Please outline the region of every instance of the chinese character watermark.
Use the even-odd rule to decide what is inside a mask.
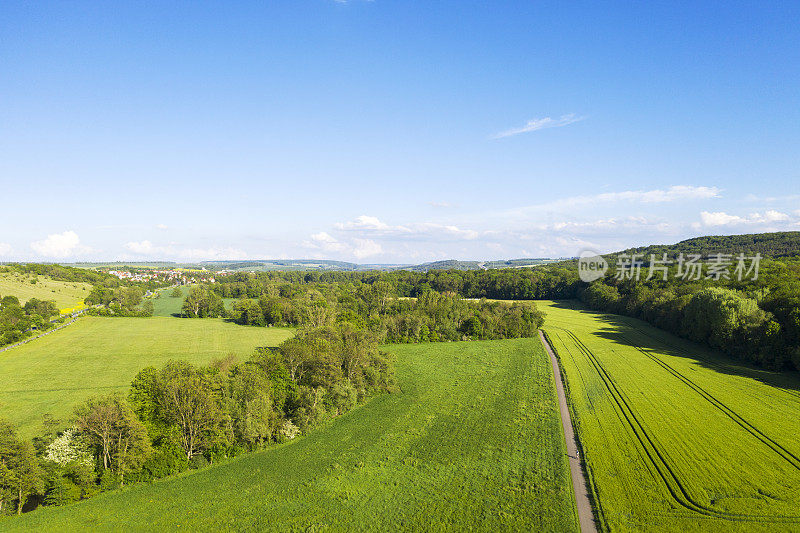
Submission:
[[[651,253],[646,266],[644,254],[618,254],[613,279],[639,281],[642,277],[642,271],[647,270],[646,280],[654,279],[667,281],[671,272],[675,278],[687,281],[710,280],[717,281],[734,279],[741,281],[748,279],[754,281],[758,279],[761,256],[759,252],[751,257],[741,253],[734,257],[732,254],[716,253],[704,258],[699,254],[686,254],[680,253],[674,261],[668,257],[667,253],[663,253],[660,257]],[[600,255],[593,252],[582,252],[578,263],[580,279],[586,282],[594,281],[603,277],[608,269],[608,264]],[[670,265],[675,265],[676,269],[670,270]]]
[[[631,255],[627,254],[619,254],[617,258],[616,272],[615,279],[621,280],[628,279],[632,279],[639,280],[641,273],[642,262],[641,260],[642,254],[635,254]]]

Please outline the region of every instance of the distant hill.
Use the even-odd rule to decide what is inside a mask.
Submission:
[[[504,260],[482,261],[471,261],[445,260],[425,263],[418,265],[402,267],[407,270],[423,272],[431,270],[450,270],[448,269],[463,270],[496,269],[501,268],[521,268],[534,266],[555,261],[555,260],[544,258],[533,258],[529,259],[518,259]]]
[[[64,266],[68,266],[87,269],[108,268],[114,268],[131,267],[140,268],[165,269],[174,268],[178,265],[175,262],[161,261],[141,262],[121,261],[115,261],[111,262],[89,262],[67,263],[63,263]]]
[[[71,265],[86,268],[128,267],[133,268],[188,268],[215,271],[358,271],[376,270],[387,271],[403,269],[418,272],[434,270],[468,270],[533,267],[539,265],[574,261],[574,259],[522,258],[506,260],[466,261],[452,259],[429,262],[415,265],[405,264],[363,264],[341,261],[314,259],[245,260],[207,261],[191,263],[157,262],[121,262],[81,263]],[[680,254],[699,254],[705,257],[715,253],[742,254],[751,255],[759,252],[763,257],[784,257],[800,255],[800,231],[722,236],[706,236],[689,239],[673,244],[662,244],[631,248],[605,255],[614,256],[621,253],[642,254],[647,258],[651,253],[660,256],[666,252],[671,258]]]
[[[423,272],[430,270],[448,270],[452,269],[459,270],[476,270],[481,269],[481,262],[477,261],[441,260],[443,261],[430,262],[412,266],[406,267],[407,270]]]
[[[190,265],[177,265],[186,268],[203,268],[216,271],[223,270],[263,271],[276,270],[282,271],[293,270],[310,271],[308,270],[339,271],[390,270],[407,267],[405,264],[362,264],[340,261],[316,259],[287,259],[285,260],[254,260],[232,261],[206,261]]]
[[[490,269],[503,268],[522,268],[540,265],[542,264],[555,262],[561,259],[541,258],[525,258],[523,259],[500,260],[494,261],[486,261],[484,264],[484,268]]]
[[[635,254],[644,254],[647,258],[651,253],[660,256],[666,253],[671,257],[680,253],[687,254],[698,254],[705,256],[717,253],[735,254],[744,253],[748,255],[759,253],[764,257],[783,257],[800,255],[800,231],[796,232],[784,232],[720,236],[708,236],[689,239],[670,245],[653,245],[642,247],[626,249],[618,253]]]
[[[529,267],[553,261],[545,258],[535,258],[533,259],[521,259],[482,261],[445,260],[414,265],[404,264],[361,264],[341,261],[313,259],[249,260],[222,260],[191,263],[159,262],[113,262],[81,263],[71,264],[83,268],[130,268],[199,269],[213,271],[240,271],[249,272],[272,271],[361,271],[376,270],[387,271],[403,269],[420,272],[431,270],[445,270],[449,269],[464,270]]]

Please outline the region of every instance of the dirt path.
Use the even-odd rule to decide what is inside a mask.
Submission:
[[[555,378],[556,388],[561,416],[562,424],[565,436],[569,463],[580,527],[582,533],[597,532],[592,510],[588,495],[588,485],[581,467],[581,461],[579,457],[574,433],[557,359],[552,349],[544,336],[543,332],[539,331],[540,338],[550,358]]]

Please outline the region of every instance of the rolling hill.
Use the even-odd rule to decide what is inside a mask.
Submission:
[[[92,287],[89,283],[68,281],[56,281],[46,276],[16,272],[0,273],[0,296],[16,296],[22,305],[31,298],[43,300],[53,300],[58,308],[63,310],[81,305],[90,292]]]

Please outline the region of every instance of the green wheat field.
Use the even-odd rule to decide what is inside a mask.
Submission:
[[[3,525],[11,530],[86,531],[119,528],[153,531],[272,530],[320,531],[403,530],[577,531],[577,521],[550,363],[537,339],[388,346],[396,358],[399,392],[381,396],[300,439],[193,473],[108,493],[66,507],[41,509]]]
[[[598,514],[603,524],[611,531],[800,531],[800,381],[796,373],[773,373],[736,364],[635,319],[580,310],[573,302],[539,302],[547,317],[544,328],[558,355],[568,382],[571,406],[588,467]]]

